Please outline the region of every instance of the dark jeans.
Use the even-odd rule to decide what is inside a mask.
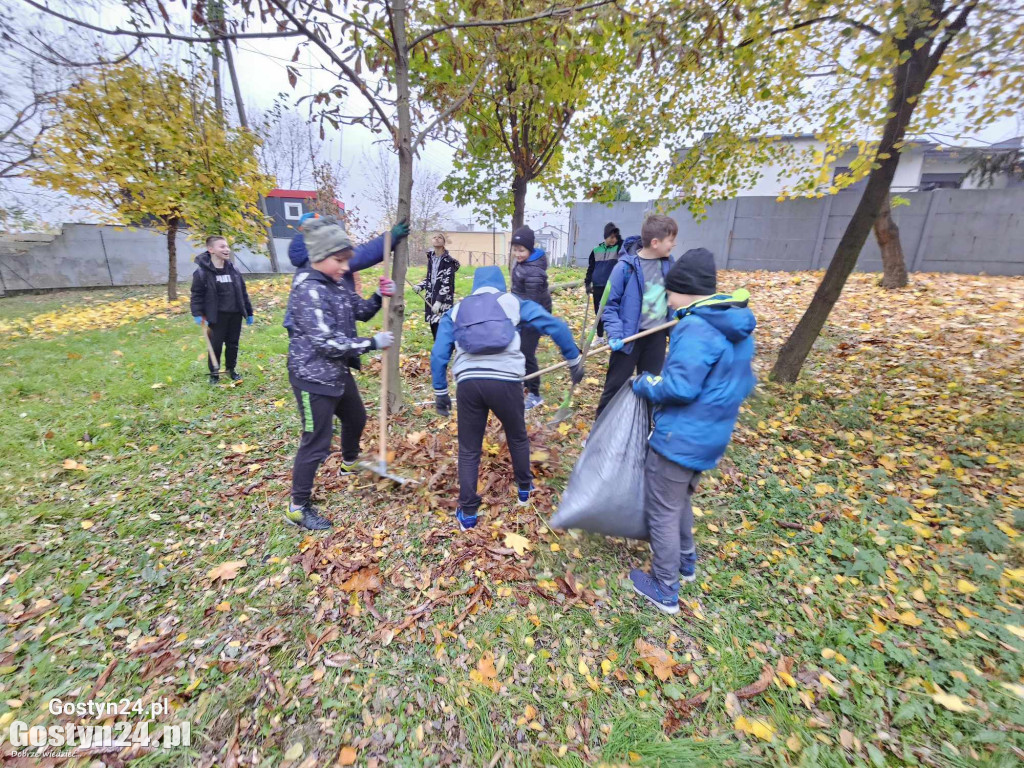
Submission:
[[[597,410],[596,415],[600,415],[609,402],[634,372],[638,375],[643,373],[660,374],[664,363],[666,353],[667,331],[661,331],[632,342],[631,352],[612,352],[609,359],[607,376]]]
[[[521,349],[525,358],[525,375],[529,375],[539,370],[536,353],[541,335],[540,332],[530,327],[525,327],[520,331]],[[526,389],[531,393],[539,396],[540,390],[540,376],[525,382]]]
[[[681,555],[694,553],[692,496],[696,491],[701,473],[681,466],[659,455],[653,450],[649,450],[645,465],[644,511],[649,529],[653,576],[671,591],[678,587],[681,562]]]
[[[222,350],[226,348],[224,359],[226,369],[230,371],[235,369],[238,353],[243,316],[241,313],[227,312],[229,313],[219,312],[217,323],[208,325],[211,344],[216,358],[217,367],[208,359],[208,366],[212,374],[219,371],[222,354]]]
[[[604,324],[600,317],[600,305],[606,286],[604,285],[595,285],[592,286],[594,309],[595,313],[598,314],[598,320],[596,336],[601,337],[604,335]],[[585,334],[588,329],[584,329]]]
[[[350,464],[358,459],[361,435],[366,423],[366,411],[353,378],[349,373],[342,396],[337,397],[310,393],[293,387],[302,424],[302,437],[294,459],[292,485],[292,500],[294,504],[301,505],[309,501],[316,472],[330,452],[333,435],[333,420],[336,415],[341,422],[342,461]]]
[[[459,505],[465,512],[478,510],[482,500],[477,491],[483,439],[489,413],[493,411],[503,426],[512,462],[515,479],[520,488],[528,488],[531,482],[530,445],[526,429],[521,383],[478,379],[461,381],[458,385],[457,394],[458,439],[459,443],[458,469],[460,486]]]
[[[435,341],[438,332],[440,320],[436,322],[430,322],[429,325],[432,336]]]

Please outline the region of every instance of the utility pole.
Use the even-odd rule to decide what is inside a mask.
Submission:
[[[226,37],[226,27],[222,0],[212,0],[210,7],[210,20],[214,33],[223,45],[223,49],[233,92],[240,126],[247,130],[248,124],[229,40]],[[224,122],[224,117],[219,65],[220,50],[218,45],[213,43],[213,51],[215,95],[218,112]],[[274,273],[279,272],[276,248],[271,226],[266,227],[268,252],[271,268]],[[261,193],[258,197],[258,206],[264,217],[268,216],[265,198]]]

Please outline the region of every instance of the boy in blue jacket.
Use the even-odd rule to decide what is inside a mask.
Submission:
[[[678,230],[676,222],[668,216],[650,215],[643,223],[641,231],[642,248],[634,253],[626,249],[612,271],[608,286],[609,293],[602,319],[611,350],[605,383],[596,414],[599,418],[608,403],[633,374],[660,373],[665,357],[667,331],[660,331],[625,345],[623,339],[666,322],[670,313],[666,299],[664,280],[672,264],[670,256]]]
[[[693,517],[691,500],[701,472],[713,468],[724,454],[732,434],[740,405],[756,384],[751,365],[754,349],[755,316],[747,306],[750,294],[742,289],[730,295],[717,294],[714,256],[704,248],[687,251],[670,269],[665,282],[669,304],[680,322],[672,329],[667,359],[661,375],[644,374],[633,381],[633,391],[654,405],[654,425],[646,461],[644,510],[648,524],[652,557],[651,574],[636,568],[629,573],[635,591],[666,613],[677,614],[679,581],[692,582],[696,579],[696,553],[692,531]]]
[[[551,337],[570,364],[572,379],[577,382],[583,379],[583,359],[566,323],[554,317],[534,301],[521,299],[507,292],[504,277],[499,267],[479,267],[474,274],[473,292],[443,316],[431,354],[431,364],[436,410],[443,416],[450,414],[451,402],[447,382],[447,367],[454,351],[453,374],[457,383],[460,494],[456,515],[462,531],[475,527],[481,498],[477,491],[483,437],[490,411],[496,415],[504,428],[517,486],[517,500],[520,505],[528,504],[533,489],[529,440],[526,429],[521,380],[525,373],[525,358],[521,348],[521,332],[528,327]]]

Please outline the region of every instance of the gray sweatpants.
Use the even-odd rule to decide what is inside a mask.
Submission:
[[[645,513],[647,517],[652,555],[652,569],[654,577],[672,592],[678,588],[681,559],[681,555],[695,552],[691,498],[699,482],[700,472],[686,468],[663,457],[653,450],[649,450],[645,464]]]

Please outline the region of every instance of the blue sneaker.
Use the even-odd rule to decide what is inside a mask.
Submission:
[[[531,494],[535,489],[535,488],[531,481],[528,488],[524,489],[520,486],[517,493],[517,501],[520,506],[527,506],[530,501]]]
[[[678,598],[678,587],[675,591],[669,592],[651,575],[640,569],[632,569],[629,575],[635,592],[646,598],[661,611],[667,614],[675,614],[679,613]]]
[[[466,511],[459,507],[456,512],[456,516],[460,526],[460,530],[464,532],[469,530],[475,527],[477,523],[477,515],[475,510],[470,512]]]
[[[696,581],[696,567],[697,555],[695,550],[694,552],[681,554],[680,571],[680,579],[685,582],[690,583]]]

